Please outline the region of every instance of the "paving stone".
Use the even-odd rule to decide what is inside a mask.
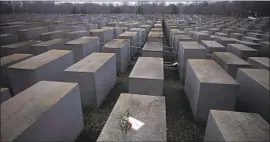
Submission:
[[[30,58],[12,65],[8,67],[9,74],[9,78],[12,91],[15,95],[27,88],[39,81],[42,80],[47,79],[56,74],[60,72],[74,63],[73,55],[71,51],[61,50],[51,50],[49,51],[44,53]]]
[[[239,101],[239,108],[244,111],[246,112],[250,112],[259,113],[266,121],[270,122],[269,95],[269,70],[263,69],[239,69],[236,79],[240,86],[238,97]]]
[[[236,78],[237,72],[239,68],[251,68],[251,64],[250,64],[237,56],[229,52],[217,52],[213,53],[213,60],[214,60],[226,71],[234,78]]]
[[[127,39],[113,39],[113,40],[104,45],[101,50],[106,53],[115,53],[116,55],[116,64],[117,72],[120,73],[124,73],[125,70],[129,63],[128,64],[129,59],[130,41]]]
[[[143,49],[142,50],[142,56],[145,57],[158,57],[163,58],[163,44],[160,42],[146,42],[144,45]]]
[[[261,69],[265,69],[269,70],[269,58],[267,57],[249,57],[247,61],[250,63],[253,68]]]
[[[204,138],[204,142],[213,141],[227,141],[225,142],[234,141],[269,141],[269,125],[260,115],[253,113],[237,112],[233,111],[215,110],[211,110],[208,117],[207,125],[205,134]]]
[[[151,96],[139,94],[132,94],[122,93],[120,96],[111,113],[96,142],[109,141],[167,141],[166,122],[166,117],[165,98],[162,96]],[[131,129],[126,132],[126,135],[124,139],[123,133],[119,125],[119,118],[121,114],[127,111],[130,113],[130,117],[137,119],[145,123],[140,129],[136,130]]]
[[[52,82],[44,81],[40,81],[34,85],[17,95],[1,104],[1,141],[74,141],[80,133],[84,127],[82,111],[81,105],[80,98],[79,86],[74,83]]]
[[[228,44],[226,50],[228,52],[230,52],[239,57],[245,60],[249,59],[247,58],[250,57],[254,57],[258,55],[258,50],[256,50],[247,46],[243,44]]]
[[[179,72],[181,82],[185,82],[186,70],[186,64],[188,59],[205,59],[206,57],[206,48],[197,42],[195,41],[187,41],[181,42],[180,40],[179,44],[178,59],[178,74]]]
[[[185,84],[184,89],[188,99],[195,120],[198,122],[206,123],[208,114],[210,109],[229,110],[234,110],[236,103],[237,95],[239,88],[239,84],[225,71],[213,60],[201,59],[189,59],[187,62],[187,67]]]
[[[148,95],[162,96],[163,94],[164,73],[163,70],[163,58],[151,57],[139,57],[129,76],[129,93],[134,93]]]
[[[99,38],[97,37],[91,37],[87,36],[89,37],[82,37],[78,39],[73,40],[65,43],[62,49],[71,50],[73,51],[74,61],[75,62],[77,62],[87,56],[94,52],[100,52],[101,49],[100,48]]]

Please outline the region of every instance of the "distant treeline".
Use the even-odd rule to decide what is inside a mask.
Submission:
[[[167,4],[159,2],[157,3],[151,3],[143,1],[136,2],[136,5],[129,5],[128,2],[124,2],[120,5],[107,4],[85,3],[57,3],[53,1],[36,1],[32,2],[28,1],[1,1],[1,7],[0,11],[2,14],[19,13],[31,13],[54,14],[89,14],[93,14],[124,13],[150,14],[203,14],[214,15],[237,16],[270,16],[270,1],[235,1],[203,2],[194,2],[190,4],[184,4],[182,3],[166,5]]]

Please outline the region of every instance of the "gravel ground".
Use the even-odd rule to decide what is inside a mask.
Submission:
[[[166,98],[166,107],[167,115],[166,113],[167,123],[167,141],[176,141],[191,142],[202,141],[204,136],[205,126],[198,124],[193,120],[192,113],[189,106],[187,99],[182,86],[179,80],[179,76],[176,68],[168,67],[164,67],[165,82],[164,83],[164,94]],[[104,125],[120,94],[121,93],[128,93],[128,76],[132,69],[131,65],[124,74],[118,76],[117,82],[102,104],[100,108],[94,109],[87,108],[83,110],[85,127],[81,134],[78,137],[76,141],[81,142],[87,141],[88,142],[96,141]],[[166,39],[163,45],[167,45]]]

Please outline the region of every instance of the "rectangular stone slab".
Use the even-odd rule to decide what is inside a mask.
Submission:
[[[11,88],[10,84],[9,77],[8,79],[9,73],[7,67],[11,65],[21,61],[29,58],[33,56],[32,54],[11,54],[13,55],[6,56],[1,58],[1,74],[0,78],[1,82],[0,86],[3,87]]]
[[[187,96],[194,118],[197,122],[206,123],[208,114],[210,109],[234,110],[236,103],[237,95],[239,88],[239,84],[224,70],[213,60],[201,59],[189,59],[187,62],[187,68],[185,84],[184,86],[184,90]]]
[[[161,96],[151,96],[139,94],[132,94],[122,93],[118,99],[109,117],[98,138],[96,142],[111,141],[167,141],[166,124],[166,116],[165,97]],[[126,134],[126,139],[124,139],[123,133],[119,125],[119,116],[127,111],[130,113],[130,117],[132,117],[141,121],[145,124],[139,129],[137,131],[132,129],[128,130]]]
[[[138,37],[137,39],[138,35],[137,32],[131,32],[127,31],[123,33],[118,36],[119,39],[129,39],[130,41],[130,56],[131,60],[132,58],[137,52],[137,48],[140,48],[138,47],[137,47]]]
[[[97,37],[99,37],[100,44],[103,45],[110,41],[111,39],[112,41],[113,36],[112,38],[113,34],[113,30],[108,29],[104,28],[105,29],[96,29],[90,30],[90,36]]]
[[[269,61],[270,59],[267,57],[249,57],[247,61],[251,64],[252,68],[262,69],[266,69],[269,70]]]
[[[239,69],[237,75],[236,79],[239,84],[240,84],[239,95],[238,100],[239,98],[239,107],[243,110],[247,112],[251,112],[258,113],[267,121],[270,122],[270,117],[269,110],[270,112],[269,105],[270,105],[269,100],[269,70],[263,69]]]
[[[52,40],[58,38],[65,38],[65,33],[69,32],[66,30],[57,30],[59,31],[54,31],[50,32],[42,33],[38,36],[40,36],[40,40],[43,41],[47,41]]]
[[[202,32],[195,32],[193,38],[195,40],[198,42],[200,42],[202,40],[209,40],[210,39],[210,35]]]
[[[195,41],[182,41],[184,42],[179,42],[178,59],[178,72],[180,76],[180,80],[184,83],[185,82],[186,68],[186,64],[188,59],[205,59],[206,57],[206,48],[197,42]]]
[[[230,38],[225,37],[217,36],[213,38],[215,39],[214,40],[219,43],[226,47],[227,47],[228,44],[233,44],[237,41],[234,40],[236,39]]]
[[[9,78],[12,90],[14,94],[16,94],[20,92],[34,84],[39,81],[42,80],[49,78],[55,74],[56,74],[62,71],[74,63],[73,55],[71,51],[63,50],[51,50],[44,53],[30,58],[12,65],[8,67],[9,74]]]
[[[69,41],[70,40],[65,39],[61,39],[62,38],[58,39],[55,39],[39,43],[35,44],[30,47],[29,52],[35,55],[37,55],[48,51],[54,49],[63,49],[65,43]]]
[[[270,51],[269,41],[267,42],[262,42],[260,43],[261,45],[259,52],[259,56],[264,57],[269,57],[270,59],[270,53],[269,55]]]
[[[251,48],[243,44],[228,44],[226,50],[228,52],[230,52],[239,57],[245,60],[249,59],[247,58],[250,57],[254,57],[258,55],[258,50]]]
[[[126,68],[129,62],[129,55],[130,41],[127,39],[114,39],[103,46],[101,50],[105,53],[115,53],[116,55],[116,64],[117,72],[120,73],[124,73],[124,71]]]
[[[213,54],[213,52],[224,52],[226,51],[225,46],[221,45],[221,44],[215,41],[209,40],[202,40],[201,43],[206,49],[207,54]]]
[[[162,31],[158,32],[159,31],[150,31],[148,35],[147,41],[150,42],[163,42],[163,32]]]
[[[0,88],[1,89],[0,96],[0,102],[2,103],[11,98],[11,96],[10,92],[8,88]]]
[[[5,56],[17,53],[25,53],[25,54],[29,53],[29,49],[31,45],[42,42],[40,41],[30,40],[28,41],[15,43],[13,44],[1,46],[1,55],[2,57]]]
[[[74,51],[73,52],[74,58],[74,62],[78,62],[79,61],[85,57],[93,53],[94,52],[100,52],[100,47],[99,38],[97,37],[81,37],[81,38],[70,41],[65,43],[63,49],[70,50]]]
[[[39,38],[40,34],[45,33],[49,30],[44,27],[39,27],[37,28],[28,29],[20,30],[18,32],[18,37],[19,39],[17,40],[21,41],[34,40],[39,40]]]
[[[261,47],[260,44],[248,41],[244,41],[236,40],[236,43],[239,44],[243,44],[247,46],[256,50],[260,50]]]
[[[208,116],[208,119],[204,138],[204,142],[215,141],[227,141],[225,142],[234,141],[255,141],[269,141],[269,125],[260,115],[253,113],[237,112],[233,111],[215,110],[211,110]]]
[[[163,94],[164,75],[163,68],[163,58],[151,57],[139,57],[129,76],[129,93],[136,93],[140,94],[151,95],[162,96]]]
[[[145,57],[158,57],[162,58],[163,56],[163,44],[160,42],[146,42],[142,50],[142,56]]]
[[[114,53],[92,53],[92,54],[86,57],[80,61],[69,67],[64,70],[64,71],[54,77],[59,81],[70,82],[75,82],[79,83],[81,96],[82,104],[85,107],[90,107],[88,106],[95,108],[99,107],[104,99],[112,88],[116,82],[117,77],[116,66],[116,58]]]
[[[213,53],[213,60],[214,60],[226,71],[234,78],[236,78],[237,72],[239,68],[251,68],[251,64],[250,64],[237,56],[229,52],[217,52]]]
[[[1,46],[4,45],[12,44],[18,42],[18,36],[15,34],[1,34],[0,37],[0,44]]]
[[[74,83],[53,82],[45,81],[40,81],[34,85],[17,95],[1,104],[1,141],[75,141],[77,137],[80,133],[84,127],[80,96],[79,88],[78,84]]]

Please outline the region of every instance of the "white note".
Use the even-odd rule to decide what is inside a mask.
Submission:
[[[132,125],[132,129],[137,130],[142,127],[145,123],[142,122],[132,117],[127,118],[129,119],[129,121]]]

